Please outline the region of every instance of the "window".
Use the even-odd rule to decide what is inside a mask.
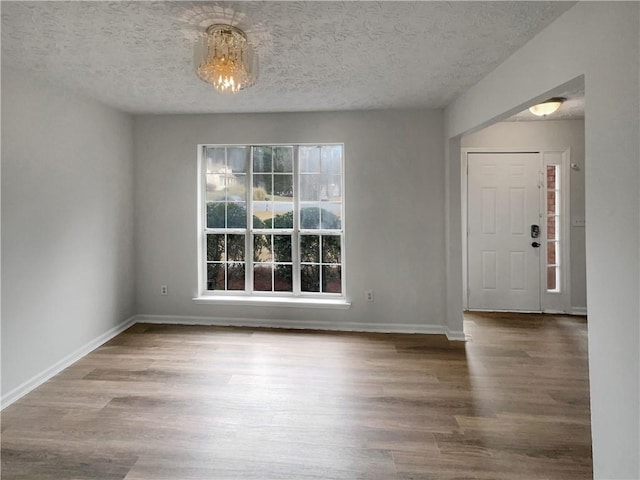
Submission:
[[[560,225],[561,199],[560,184],[561,186],[561,165],[546,165],[546,212],[547,230],[546,253],[546,288],[548,292],[560,292],[560,238],[561,234]]]
[[[343,255],[344,251],[343,144],[324,145],[253,145],[249,146],[201,145],[199,154],[201,182],[200,197],[200,259],[201,267],[200,290],[202,294],[217,295],[232,294],[301,297],[344,297]]]

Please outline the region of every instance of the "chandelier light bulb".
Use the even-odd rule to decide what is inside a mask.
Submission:
[[[217,92],[224,93],[234,93],[251,86],[256,82],[258,74],[258,58],[247,41],[247,37],[243,31],[230,25],[214,24],[209,27],[196,46],[195,63],[197,76],[205,82],[213,85]]]

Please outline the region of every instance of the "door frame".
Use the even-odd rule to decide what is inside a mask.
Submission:
[[[540,187],[540,211],[542,215],[540,222],[543,235],[542,250],[540,257],[540,311],[546,313],[562,313],[571,314],[571,290],[570,237],[571,230],[570,213],[570,148],[563,151],[520,149],[466,147],[461,149],[461,214],[463,285],[463,310],[468,311],[469,288],[468,275],[468,157],[470,153],[497,153],[513,154],[534,153],[540,155],[540,176],[539,181]],[[560,241],[561,255],[560,292],[547,292],[546,283],[547,234],[546,229],[545,180],[543,172],[549,164],[560,164],[561,178],[560,186],[561,194],[560,224],[561,228]]]

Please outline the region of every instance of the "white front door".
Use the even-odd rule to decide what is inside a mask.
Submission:
[[[542,243],[542,238],[532,238],[532,225],[540,225],[540,153],[515,154],[511,153],[468,153],[468,212],[468,308],[473,310],[540,311],[540,248],[535,245]]]

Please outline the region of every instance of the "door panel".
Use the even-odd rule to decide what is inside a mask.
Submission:
[[[540,249],[532,247],[531,226],[540,222],[539,210],[540,202],[539,179],[540,155],[536,153],[528,154],[493,153],[468,153],[468,281],[469,291],[468,305],[469,309],[524,311],[540,311]]]

